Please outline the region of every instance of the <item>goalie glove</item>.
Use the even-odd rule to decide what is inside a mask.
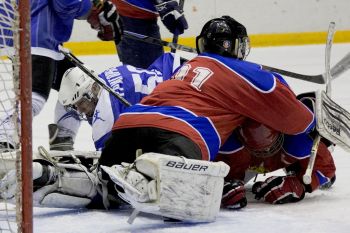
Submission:
[[[263,200],[272,204],[283,204],[288,203],[297,202],[303,199],[305,195],[305,188],[299,179],[295,176],[289,175],[291,176],[273,176],[268,178],[263,182],[257,182],[253,185],[252,190],[253,194],[255,194],[255,199],[259,200],[262,198]]]
[[[240,209],[246,206],[247,204],[246,194],[243,181],[237,180],[231,180],[233,181],[225,182],[224,184],[223,193],[221,202],[221,206],[224,208],[231,209]]]
[[[188,25],[182,10],[180,8],[177,1],[175,0],[156,0],[156,5],[155,6],[158,12],[163,23],[167,28],[170,32],[176,35],[183,34],[184,30],[188,28]]]

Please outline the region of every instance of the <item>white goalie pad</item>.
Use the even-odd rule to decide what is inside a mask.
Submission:
[[[150,213],[188,222],[210,222],[215,221],[215,217],[219,212],[223,188],[224,178],[229,172],[229,166],[222,162],[212,162],[189,159],[161,154],[155,153],[147,153],[139,156],[131,166],[121,171],[120,167],[107,167],[101,166],[110,176],[115,183],[123,188],[125,192],[121,192],[120,196],[131,204],[137,211]],[[142,175],[134,179],[130,177],[129,173],[131,170]],[[145,182],[144,178],[148,178]]]
[[[90,172],[87,168],[80,164],[65,164],[57,163],[53,166],[40,164],[45,160],[40,160],[40,162],[33,162],[33,180],[42,179],[44,180],[42,186],[33,192],[33,202],[34,206],[40,206],[62,208],[80,208],[84,207],[92,201],[90,200],[96,196],[99,183],[98,175],[93,172]],[[12,168],[0,181],[0,197],[4,199],[13,199],[17,188],[16,170]],[[45,165],[47,169],[43,169]]]
[[[96,151],[62,151],[50,150],[46,151],[46,150],[42,150],[43,146],[39,146],[38,150],[34,150],[33,153],[33,159],[42,159],[42,158],[46,159],[48,158],[44,155],[44,151],[48,154],[48,156],[56,161],[63,158],[71,158],[75,157],[80,158],[97,160],[100,156],[102,152]],[[15,167],[16,159],[16,155],[17,153],[21,153],[21,150],[14,150],[14,151],[2,153],[0,155],[1,159],[0,166],[0,179],[9,171],[16,168]]]
[[[33,194],[33,201],[35,206],[57,207],[60,208],[73,208],[82,207],[86,206],[97,193],[97,186],[99,182],[97,175],[93,173],[88,171],[83,165],[79,164],[66,164],[56,163],[57,177],[55,182],[53,184],[47,185],[37,190]]]
[[[316,109],[317,129],[320,135],[325,138],[332,142],[341,147],[345,150],[350,152],[350,113],[346,110],[337,104],[327,95],[325,91],[320,90],[316,92]]]
[[[0,155],[1,162],[0,163],[0,179],[9,171],[15,168],[16,158],[16,153],[21,151],[15,150],[14,151],[2,153]]]

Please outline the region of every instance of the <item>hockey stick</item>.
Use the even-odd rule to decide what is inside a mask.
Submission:
[[[337,78],[344,72],[350,68],[350,52],[344,56],[340,61],[331,68],[331,78],[332,80]]]
[[[330,96],[331,92],[331,77],[330,64],[331,50],[334,36],[335,32],[335,23],[331,22],[329,26],[326,45],[325,56],[325,75],[326,91]],[[317,134],[313,142],[313,143],[308,164],[307,168],[304,175],[303,176],[303,182],[308,185],[311,184],[312,180],[312,173],[314,166],[314,165],[316,158],[317,152],[321,138],[321,136],[318,132]],[[319,120],[321,119],[316,119]]]
[[[128,31],[124,31],[123,36],[133,39],[141,41],[152,44],[165,46],[175,50],[179,50],[192,53],[197,53],[196,49],[191,47],[170,42],[162,40],[152,37]],[[284,75],[293,78],[310,82],[321,84],[325,84],[325,74],[313,75],[306,75],[297,73],[276,68],[264,65],[261,65],[263,69],[264,69]],[[336,78],[345,71],[350,68],[350,52],[345,57],[338,62],[331,70],[331,74],[333,78]]]
[[[321,84],[325,84],[326,80],[327,80],[326,75],[326,73],[318,75],[305,75],[287,71],[281,70],[277,68],[262,65],[262,68],[268,70],[282,74],[283,74],[290,77],[295,78],[302,80],[316,83]],[[331,77],[330,77],[332,80],[337,78],[344,72],[350,68],[350,52],[349,52],[336,64],[330,69],[330,73]],[[293,73],[293,77],[288,75],[289,73]]]
[[[173,37],[172,43],[176,44],[178,42],[178,38],[179,34],[177,33],[175,33]],[[180,13],[183,13],[184,3],[185,0],[180,0],[179,3],[179,8],[182,12]],[[171,49],[171,52],[174,53],[176,52],[176,49]]]
[[[130,102],[127,101],[127,100],[117,93],[110,87],[100,80],[98,76],[94,73],[94,71],[87,68],[82,61],[81,61],[75,56],[67,49],[61,46],[60,45],[59,49],[62,54],[64,54],[64,56],[76,66],[79,68],[96,82],[102,87],[114,96],[127,107],[131,106]]]
[[[165,46],[175,50],[179,50],[192,53],[197,53],[196,49],[195,49],[191,47],[174,43],[158,39],[159,38],[156,38],[144,35],[129,31],[124,30],[123,32],[123,36],[132,39],[137,40],[148,43],[152,44]]]

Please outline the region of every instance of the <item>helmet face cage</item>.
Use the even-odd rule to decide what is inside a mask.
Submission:
[[[238,59],[245,60],[248,55],[249,55],[250,51],[250,42],[249,37],[245,37],[237,39],[236,40],[235,53],[234,53],[235,55]]]
[[[71,68],[67,70],[63,76],[58,97],[60,103],[69,111],[73,111],[77,112],[81,119],[88,119],[93,112],[97,102],[94,97],[92,90],[92,88],[94,81],[89,78],[86,74],[77,67]]]
[[[81,120],[85,120],[89,121],[91,117],[87,116],[86,115],[84,112],[80,112],[77,107],[76,104],[82,100],[84,101],[93,102],[96,106],[96,101],[92,94],[91,90],[90,92],[86,93],[83,94],[82,97],[73,104],[64,105],[64,108],[68,111],[72,111],[76,112],[80,119]]]
[[[249,54],[250,48],[249,38],[247,34],[244,26],[236,21],[232,18],[228,16],[223,16],[223,17],[210,20],[210,21],[205,24],[200,35],[196,39],[197,53],[210,52],[222,55],[223,56],[232,57],[244,60],[247,56]]]

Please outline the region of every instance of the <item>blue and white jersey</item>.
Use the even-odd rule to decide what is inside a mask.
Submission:
[[[31,40],[32,54],[44,56],[59,60],[63,59],[63,55],[58,52],[58,46],[63,43],[68,41],[71,35],[73,26],[74,20],[87,14],[92,6],[91,0],[31,0]]]
[[[0,1],[0,17],[1,15],[0,22],[0,49],[0,54],[1,56],[6,55],[9,53],[13,54],[13,51],[11,47],[13,47],[13,29],[14,9],[12,4],[10,4],[10,0]],[[11,50],[12,50],[12,51],[3,51],[4,49]]]
[[[92,6],[91,0],[31,0],[31,50],[32,54],[44,56],[59,60],[63,59],[63,55],[58,52],[58,46],[63,43],[68,41],[71,35],[73,26],[74,19],[76,19],[87,14]],[[10,50],[13,45],[13,30],[12,25],[14,16],[13,11],[13,7],[10,0],[5,0],[0,3],[0,14],[1,18],[0,23],[0,48],[5,48]]]
[[[152,92],[155,87],[160,83],[170,78],[173,72],[178,66],[180,62],[174,62],[174,56],[170,53],[166,53],[160,57],[147,69],[142,69],[127,65],[119,66],[111,68],[101,73],[99,77],[118,94],[123,97],[133,105],[140,102],[142,98]],[[112,127],[114,123],[119,117],[119,116],[127,107],[124,105],[115,97],[106,90],[102,89],[91,123],[92,125],[92,136],[97,150],[102,150],[106,139],[110,136]]]

